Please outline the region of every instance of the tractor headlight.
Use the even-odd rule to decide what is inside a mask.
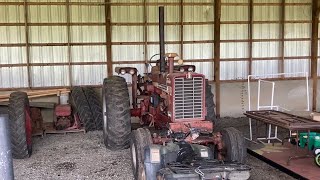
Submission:
[[[122,75],[126,74],[126,71],[123,69],[122,68],[120,72]]]
[[[194,68],[193,70],[193,67],[189,67],[188,70],[189,72],[193,72]]]
[[[128,72],[132,75],[135,74],[135,73],[134,69],[132,69]]]
[[[184,72],[184,68],[182,66],[180,69],[180,72]]]

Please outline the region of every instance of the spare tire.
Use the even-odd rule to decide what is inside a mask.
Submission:
[[[215,106],[214,99],[213,101],[214,96],[211,89],[211,84],[210,86],[207,79],[205,82],[206,87],[205,92],[205,99],[206,97],[205,101],[206,111],[207,111],[206,120],[211,121],[215,124],[217,123],[217,120],[215,112]]]
[[[96,129],[97,130],[102,130],[102,123],[103,119],[102,110],[102,104],[100,98],[99,98],[97,93],[95,92],[94,88],[90,87],[84,87],[82,88],[88,102],[92,113]]]
[[[90,106],[83,91],[81,87],[73,87],[72,91],[71,92],[72,103],[75,108],[77,113],[79,116],[80,120],[83,124],[86,131],[91,131],[96,130],[96,126],[93,117],[90,107]]]
[[[113,150],[118,150],[128,148],[130,143],[131,124],[130,103],[129,94],[126,82],[124,78],[117,76],[113,76],[104,79],[103,90],[103,98],[104,103],[103,107],[104,115],[103,127],[104,141],[107,148]]]
[[[32,153],[32,122],[30,113],[29,100],[27,94],[24,92],[14,92],[10,94],[8,109],[9,116],[10,122],[9,122],[11,134],[11,142],[12,152],[13,158],[19,159],[23,159],[29,157]]]
[[[224,145],[223,152],[225,159],[225,161],[232,162],[234,162],[245,163],[246,159],[246,153],[247,149],[246,148],[245,141],[244,137],[241,132],[233,127],[229,127],[222,130],[221,135],[222,133],[222,140]]]

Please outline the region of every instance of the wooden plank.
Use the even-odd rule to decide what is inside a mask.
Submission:
[[[253,40],[247,39],[241,39],[225,40],[221,40],[220,43],[226,43],[245,42],[251,42],[249,41],[256,42],[270,42],[291,41],[311,41],[311,38],[291,38],[283,39],[285,38],[281,38],[277,39],[251,39]],[[93,42],[77,43],[73,43],[69,42],[71,43],[29,43],[29,46],[35,46],[39,47],[48,46],[97,46],[104,46],[108,43],[104,42]],[[160,43],[157,41],[146,41],[148,42],[142,41],[137,41],[135,42],[112,42],[111,45],[146,45],[144,44],[150,45],[154,44],[155,45]],[[192,41],[182,41],[183,44],[199,44],[210,43],[214,43],[214,40],[194,40]],[[11,43],[5,44],[7,43],[3,44],[0,44],[0,47],[24,47],[26,43]],[[175,44],[179,45],[181,44],[181,40],[177,41],[165,41],[166,44]]]
[[[72,69],[71,65],[72,61],[71,44],[70,46],[71,42],[71,37],[70,20],[70,4],[69,0],[66,0],[67,4],[66,3],[67,23],[67,38],[68,44],[67,42],[68,51],[67,49],[68,64],[68,68],[69,84],[71,88],[72,85]]]
[[[184,57],[183,50],[184,52],[184,43],[183,39],[184,33],[184,7],[183,2],[184,4],[183,0],[180,0],[180,4],[179,8],[180,14],[180,59],[183,59]]]
[[[25,49],[26,53],[26,59],[27,63],[26,61],[27,67],[27,75],[28,87],[30,88],[32,85],[31,78],[30,67],[29,63],[30,65],[30,56],[29,39],[29,35],[28,18],[28,11],[27,0],[24,0],[24,15],[25,31],[25,37],[26,45],[25,43],[26,51]]]
[[[281,14],[280,19],[281,23],[280,24],[280,30],[279,28],[280,34],[280,39],[281,39],[279,48],[279,54],[281,58],[279,61],[278,66],[279,64],[278,71],[279,73],[283,73],[284,71],[284,54],[285,38],[285,0],[283,0],[281,1],[280,16]],[[282,77],[284,77],[283,75]]]
[[[216,113],[217,117],[220,117],[220,73],[220,31],[221,11],[221,0],[215,0],[214,3],[214,73],[215,87],[216,107]]]
[[[148,58],[149,60],[148,55],[148,33],[147,18],[147,4],[146,6],[147,0],[144,0],[143,10],[144,26],[143,24],[144,34],[144,58],[146,63],[148,63]],[[147,68],[145,68],[145,73],[147,73]]]
[[[313,82],[313,86],[312,105],[312,110],[315,111],[317,110],[317,92],[318,86],[317,88],[318,80],[317,70],[318,62],[318,30],[319,16],[318,7],[319,3],[318,0],[313,0],[312,9],[312,32],[311,51],[311,74]]]
[[[248,30],[249,36],[249,47],[248,49],[249,53],[248,74],[249,75],[253,74],[252,73],[252,65],[253,49],[253,12],[254,14],[253,9],[254,9],[253,6],[253,0],[250,0],[249,5],[249,23],[250,21]]]
[[[106,44],[107,62],[107,72],[108,76],[112,76],[113,72],[112,55],[112,37],[111,30],[112,32],[111,19],[111,11],[110,0],[105,0],[106,5],[105,6],[105,11],[106,29]]]

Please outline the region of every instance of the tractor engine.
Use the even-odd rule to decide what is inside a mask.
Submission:
[[[192,72],[187,72],[181,73],[182,72],[177,73],[168,74],[164,85],[157,82],[154,82],[147,84],[145,95],[149,94],[151,96],[145,96],[143,100],[140,101],[140,108],[141,112],[136,115],[141,115],[140,123],[146,125],[154,126],[157,128],[162,128],[167,126],[167,123],[171,123],[186,122],[191,123],[194,121],[200,121],[205,120],[206,111],[205,104],[205,79],[203,75]]]

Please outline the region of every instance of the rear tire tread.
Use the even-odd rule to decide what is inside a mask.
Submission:
[[[104,134],[104,141],[107,148],[111,150],[119,150],[127,148],[130,146],[131,121],[129,94],[128,91],[127,84],[124,78],[117,76],[111,76],[111,77],[104,79],[104,85],[103,89],[104,93],[103,98],[105,98],[105,102],[106,110],[105,108],[106,116],[106,128]]]
[[[72,102],[74,103],[72,103],[75,108],[77,113],[78,113],[80,120],[84,125],[86,131],[92,131],[96,130],[95,121],[94,123],[93,115],[91,111],[90,106],[83,91],[81,87],[73,87],[71,94]]]
[[[95,124],[96,130],[102,130],[102,122],[103,118],[102,109],[102,105],[101,101],[98,96],[94,89],[95,88],[89,87],[86,87],[82,88],[88,102],[92,113]]]
[[[11,144],[13,158],[18,159],[22,159],[30,157],[32,153],[32,144],[30,145],[27,144],[26,120],[25,107],[29,107],[29,102],[27,94],[24,92],[14,92],[10,94],[8,109],[9,117],[10,121],[9,126],[10,124]]]

